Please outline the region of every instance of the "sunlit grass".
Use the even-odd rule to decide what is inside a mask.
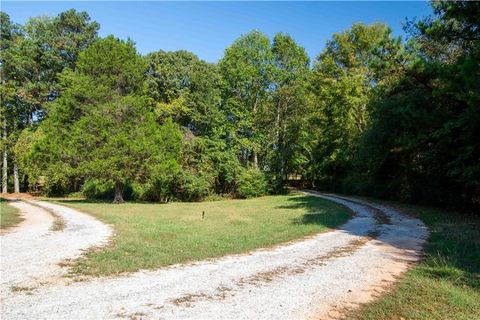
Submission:
[[[106,248],[88,253],[73,266],[74,273],[92,275],[108,275],[145,269],[151,269],[173,264],[221,256],[227,254],[247,252],[251,250],[284,242],[327,230],[344,222],[352,215],[347,208],[317,197],[300,195],[286,195],[284,196],[271,196],[246,200],[227,200],[210,202],[157,204],[147,203],[129,203],[118,205],[109,203],[72,200],[65,200],[60,203],[88,213],[113,226],[116,232],[112,244]],[[205,218],[201,219],[204,211]]]
[[[19,214],[17,209],[9,205],[7,201],[1,198],[0,199],[0,229],[6,229],[16,225],[22,221],[23,220]]]

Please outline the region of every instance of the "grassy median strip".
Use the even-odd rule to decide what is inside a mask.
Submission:
[[[408,212],[415,213],[430,229],[431,234],[425,249],[425,259],[417,266],[410,271],[398,282],[393,291],[374,302],[366,305],[352,314],[347,318],[376,320],[383,319],[423,319],[427,320],[438,319],[454,319],[459,320],[480,319],[480,218],[435,209],[401,205],[397,207]]]
[[[114,226],[116,233],[110,246],[88,252],[85,256],[75,263],[72,269],[74,273],[97,276],[115,274],[143,269],[152,269],[173,264],[221,256],[227,254],[247,252],[254,249],[265,247],[296,239],[332,228],[346,221],[352,213],[344,207],[316,197],[295,194],[282,196],[270,196],[246,200],[227,200],[210,202],[157,204],[147,203],[129,203],[118,205],[109,203],[78,200],[64,200],[59,203],[75,208],[92,215],[104,222]]]
[[[6,229],[16,225],[22,221],[23,221],[23,219],[19,214],[17,209],[9,205],[7,201],[1,198],[0,199],[0,229]]]

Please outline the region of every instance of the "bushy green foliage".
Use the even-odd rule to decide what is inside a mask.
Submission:
[[[11,184],[6,177],[14,170],[19,174],[13,176],[14,185],[20,185],[22,178],[29,177],[33,180],[39,180],[39,175],[32,176],[23,169],[18,153],[13,151],[22,130],[32,131],[37,123],[43,119],[47,111],[47,103],[59,96],[61,88],[58,74],[66,68],[75,68],[78,56],[84,50],[97,38],[98,23],[90,21],[89,15],[85,12],[77,12],[73,9],[61,13],[55,17],[44,17],[31,18],[23,25],[19,25],[12,22],[6,13],[0,12],[1,33],[0,38],[0,69],[1,79],[0,118],[2,125],[2,141],[1,145],[3,153],[9,161],[3,169],[3,175],[6,179],[4,188]],[[55,189],[61,192],[70,185],[57,188],[50,179],[43,179],[48,187],[44,189],[49,193]],[[30,181],[30,185],[36,184]]]
[[[145,181],[139,182],[133,184],[133,193],[135,198],[139,200],[162,202],[167,202],[175,199],[174,186],[176,179],[181,172],[181,168],[175,160],[171,159],[157,164],[151,168]]]
[[[369,185],[364,185],[361,189],[370,189],[377,195],[410,201],[475,206],[480,204],[480,133],[480,84],[478,75],[480,71],[480,48],[479,21],[480,7],[476,2],[441,2],[433,4],[436,16],[411,26],[415,37],[405,49],[403,60],[398,65],[398,59],[391,61],[384,59],[383,66],[396,75],[379,85],[373,103],[373,122],[363,137],[356,166],[361,175],[370,181]]]
[[[374,84],[379,80],[375,75],[371,66],[375,51],[395,41],[386,25],[380,24],[365,25],[361,24],[354,24],[351,29],[334,35],[315,62],[311,79],[314,102],[318,108],[312,115],[311,121],[315,123],[313,131],[315,135],[311,142],[315,160],[312,164],[313,170],[310,171],[311,179],[316,182],[319,187],[336,191],[340,190],[342,181],[351,173],[360,138],[368,128],[372,111],[370,102],[373,95]]]
[[[158,51],[148,54],[146,59],[150,66],[147,73],[146,92],[155,102],[155,113],[160,120],[169,117],[173,118],[176,122],[192,131],[195,135],[212,136],[219,134],[225,121],[225,116],[221,111],[221,98],[220,94],[221,78],[217,66],[201,60],[192,53],[185,51],[166,52]]]
[[[267,107],[268,89],[272,83],[274,66],[270,40],[264,33],[253,31],[240,37],[225,51],[225,55],[218,64],[220,68],[224,83],[223,90],[224,106],[229,124],[229,138],[234,146],[241,152],[241,161],[246,164],[249,160],[258,169],[259,163],[259,152],[261,155],[264,142],[264,131],[259,123],[262,110]]]
[[[211,180],[208,176],[204,175],[198,175],[194,173],[184,170],[180,174],[177,178],[174,185],[175,193],[180,200],[187,201],[197,201],[201,200],[207,196],[211,191]]]
[[[439,2],[433,4],[435,16],[407,25],[412,37],[406,44],[392,38],[387,26],[376,24],[368,26],[357,24],[341,34],[335,34],[315,64],[311,82],[316,104],[319,108],[310,119],[317,125],[313,132],[317,140],[310,140],[314,161],[310,163],[309,175],[316,187],[335,191],[376,196],[415,202],[425,202],[446,205],[453,204],[473,207],[480,205],[480,149],[479,138],[480,93],[479,70],[480,52],[478,28],[479,4],[474,2]]]
[[[89,199],[96,199],[109,200],[113,198],[115,194],[115,185],[110,180],[98,179],[92,178],[94,179],[89,179],[83,183],[81,188],[79,192],[69,194],[68,197],[74,197],[83,196]],[[135,196],[132,184],[128,184],[123,186],[122,193],[124,199],[129,200],[140,200]]]
[[[267,194],[267,183],[265,175],[260,170],[252,168],[244,169],[237,179],[237,192],[239,197],[245,198],[249,198],[261,196]]]
[[[94,179],[88,179],[83,185],[81,189],[81,193],[86,197],[90,199],[108,199],[113,198],[114,194],[114,184],[110,181],[106,180]]]
[[[479,2],[433,2],[434,16],[415,22],[408,22],[406,29],[412,37],[406,42],[394,37],[388,26],[378,23],[368,25],[357,23],[347,30],[334,34],[311,67],[307,52],[288,35],[279,33],[272,38],[253,30],[234,41],[218,64],[209,64],[188,51],[167,52],[160,50],[144,57],[138,54],[132,41],[123,41],[111,36],[97,39],[98,23],[90,21],[89,15],[71,10],[52,18],[32,18],[23,26],[14,24],[5,13],[1,15],[1,85],[3,138],[0,145],[28,181],[29,187],[51,195],[77,192],[86,180],[84,188],[100,193],[91,181],[104,181],[114,186],[116,199],[120,201],[125,186],[132,186],[134,199],[164,202],[176,200],[197,201],[216,194],[243,197],[250,197],[284,190],[289,183],[312,186],[320,189],[423,202],[480,206],[480,69]],[[302,181],[287,182],[287,177],[301,173]]]

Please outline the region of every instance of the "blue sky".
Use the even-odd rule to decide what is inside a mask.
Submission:
[[[238,36],[254,29],[259,30],[271,36],[278,32],[288,33],[301,45],[305,47],[312,60],[324,47],[326,42],[334,32],[339,32],[348,28],[354,22],[384,22],[391,26],[395,35],[403,35],[402,24],[406,18],[420,18],[431,13],[430,3],[424,2],[208,2],[30,2],[2,1],[2,10],[8,13],[14,22],[24,23],[29,17],[43,15],[55,15],[70,8],[87,11],[93,19],[101,24],[100,36],[111,34],[123,39],[130,37],[136,42],[137,49],[143,54],[161,49],[169,51],[183,49],[193,52],[201,58],[210,62],[215,62],[222,57],[224,51]]]

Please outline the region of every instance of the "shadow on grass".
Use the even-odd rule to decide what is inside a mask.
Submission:
[[[299,218],[292,219],[293,224],[311,224],[324,225],[325,223],[325,215],[321,213],[307,213],[309,214],[305,214],[301,217],[297,217]]]
[[[430,230],[430,236],[424,248],[424,255],[422,263],[417,267],[416,272],[430,278],[443,280],[460,287],[469,287],[480,291],[480,218],[473,216],[467,216],[454,212],[446,212],[445,210],[415,206],[407,210],[405,206],[393,204],[400,211],[405,212],[422,220]],[[345,209],[330,203],[326,200],[309,196],[290,197],[291,204],[278,207],[285,209],[306,209],[307,213],[291,221],[295,224],[316,224],[344,231],[354,235],[363,235],[364,229],[339,224],[340,211]],[[390,239],[380,238],[382,242],[400,249],[408,248],[403,243],[391,242]],[[381,225],[386,224],[382,220]],[[403,261],[402,257],[397,261]]]
[[[61,199],[52,199],[49,201],[54,201],[60,203],[69,204],[67,203],[74,204],[113,204],[113,201],[110,199],[87,199],[89,198],[83,199],[67,199],[63,198]],[[133,200],[132,200],[125,200],[124,204],[164,204],[160,202],[141,201]]]
[[[430,235],[424,248],[424,255],[422,263],[416,269],[417,273],[432,279],[440,279],[462,288],[465,286],[480,291],[480,215],[468,214],[440,208],[403,204],[397,202],[371,199],[367,199],[391,206],[408,215],[416,217],[423,221],[430,231]]]
[[[66,204],[70,203],[89,204],[110,204],[113,202],[112,201],[101,199],[54,199],[53,201],[61,203],[66,203]]]
[[[453,284],[460,285],[466,285],[480,291],[480,220],[478,217],[452,216],[444,212],[440,212],[434,213],[429,210],[421,215],[423,219],[431,229],[431,233],[429,241],[426,247],[426,253],[424,263],[420,272],[433,278],[437,278],[447,280]]]
[[[298,225],[302,224],[305,225],[321,225],[329,228],[333,228],[348,220],[348,218],[352,216],[352,213],[349,209],[320,198],[306,195],[304,196],[300,196],[289,198],[288,200],[291,204],[279,206],[276,208],[283,209],[303,209],[308,212],[301,216],[290,220],[292,223]]]
[[[284,209],[305,209],[309,212],[319,212],[319,206],[327,205],[327,206],[331,207],[331,202],[318,197],[306,195],[301,196],[291,197],[286,200],[292,203],[291,204],[278,206],[275,208]]]

